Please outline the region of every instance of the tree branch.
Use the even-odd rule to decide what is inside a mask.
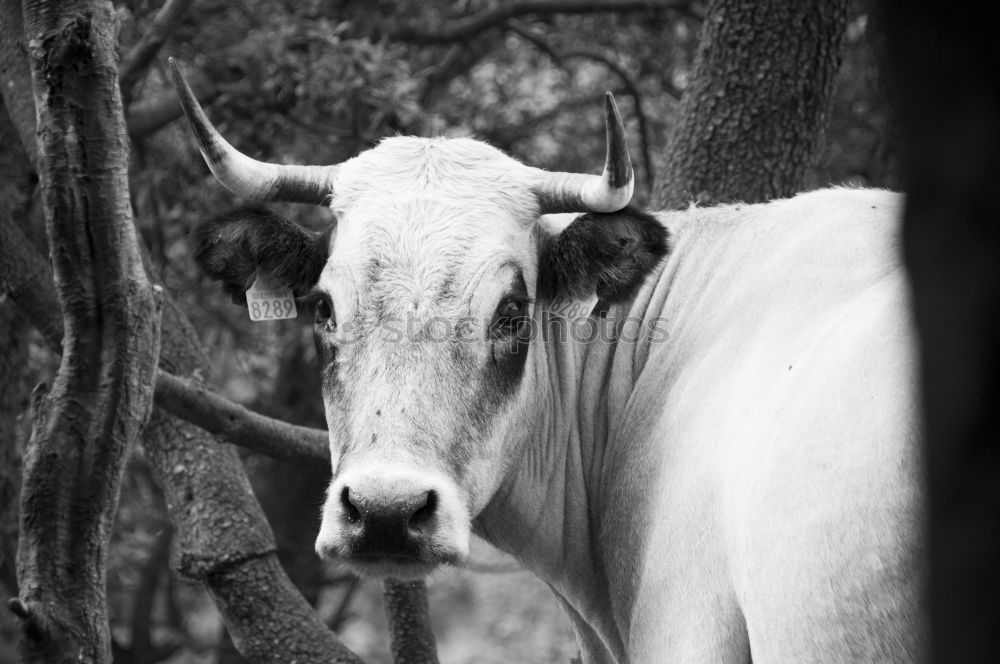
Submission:
[[[191,381],[160,371],[156,383],[155,392],[156,404],[171,414],[194,424],[213,434],[221,441],[241,446],[284,461],[311,466],[330,465],[327,431],[291,424],[256,413],[218,395]]]
[[[191,4],[192,0],[166,0],[154,19],[149,29],[122,60],[118,70],[118,75],[121,89],[124,96],[128,99],[132,88],[145,71],[155,56],[179,22],[184,13]]]
[[[590,49],[579,49],[561,53],[542,36],[518,21],[511,20],[505,25],[509,30],[535,46],[550,57],[559,66],[565,69],[564,60],[576,58],[593,60],[604,65],[621,79],[626,90],[632,98],[637,119],[643,165],[646,176],[647,191],[652,192],[655,181],[655,174],[648,137],[648,122],[642,106],[641,92],[626,70],[606,54]],[[667,90],[679,100],[680,94],[672,90]]]
[[[328,437],[326,431],[293,425],[253,412],[208,390],[194,381],[181,378],[161,369],[157,374],[154,395],[158,407],[215,435],[220,441],[242,446],[272,457],[304,465],[329,464]],[[9,296],[42,333],[47,343],[57,352],[61,350],[63,329],[59,317],[60,305],[54,289],[50,287],[52,276],[47,263],[16,224],[4,219],[0,226],[0,293]]]
[[[53,276],[49,264],[41,255],[21,228],[12,219],[0,215],[0,293],[10,297],[33,325],[41,332],[47,344],[57,352],[61,352],[63,327],[60,315],[61,306],[52,283]]]
[[[159,534],[154,542],[149,557],[141,569],[139,582],[132,596],[131,644],[128,650],[129,661],[133,664],[148,664],[161,661],[174,654],[180,648],[179,644],[172,644],[162,647],[154,647],[152,640],[152,621],[154,602],[161,578],[169,565],[170,546],[173,538],[173,527],[167,526]]]
[[[24,439],[23,413],[30,394],[29,375],[29,324],[11,299],[0,294],[0,375],[5,377],[0,383],[0,594],[16,597],[18,590],[15,571],[15,563],[19,523],[19,500],[22,472],[22,443]],[[27,156],[20,148],[20,138],[4,107],[0,105],[0,145],[6,146],[0,153],[0,225],[13,218],[26,218],[29,212],[31,195],[36,186],[31,177],[33,171]],[[4,637],[4,621],[0,617],[0,642]],[[5,264],[0,267],[0,272],[11,270],[14,266]],[[0,245],[7,240],[0,233]],[[0,662],[4,657],[0,651]]]
[[[38,157],[34,133],[35,115],[35,105],[33,100],[31,74],[25,54],[25,41],[21,10],[21,0],[0,0],[0,84],[0,90],[7,113],[21,139],[22,147],[32,163],[36,165]]]
[[[165,89],[162,93],[151,99],[146,99],[131,106],[126,115],[126,121],[129,134],[133,140],[140,139],[157,131],[181,116],[183,112],[179,99],[173,91]],[[196,98],[203,104],[207,104],[221,93],[221,88],[200,77],[192,81],[191,86]]]
[[[423,581],[409,582],[389,579],[383,584],[385,608],[388,618],[392,653],[396,664],[438,664],[435,638],[427,622],[428,606],[425,587]]]
[[[472,39],[486,30],[502,27],[505,21],[524,15],[580,14],[602,12],[628,12],[670,9],[689,10],[692,0],[512,0],[504,3],[498,3],[473,15],[450,21],[435,28],[427,28],[413,24],[403,24],[389,31],[389,39],[420,44],[447,43]]]

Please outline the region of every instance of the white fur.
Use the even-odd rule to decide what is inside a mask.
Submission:
[[[575,626],[586,662],[786,662],[914,661],[924,643],[919,605],[922,555],[914,342],[897,238],[899,198],[886,192],[826,190],[758,206],[737,205],[662,215],[673,236],[673,253],[627,309],[611,313],[664,322],[666,342],[532,344],[522,386],[480,433],[473,432],[465,409],[473,377],[446,344],[392,339],[378,317],[413,314],[420,320],[470,318],[482,326],[497,305],[513,270],[522,270],[530,291],[535,287],[538,235],[559,231],[566,219],[547,220],[536,228],[537,209],[528,175],[505,155],[476,141],[394,138],[339,168],[331,206],[338,219],[336,242],[318,286],[331,294],[339,320],[357,322],[360,340],[340,350],[341,397],[327,403],[337,483],[382,472],[430,480],[445,496],[438,544],[464,551],[468,524],[537,572],[559,594]],[[318,547],[339,539],[336,500],[329,500]],[[465,346],[476,363],[487,362],[491,347],[485,341]],[[469,445],[462,468],[452,468],[455,449]]]

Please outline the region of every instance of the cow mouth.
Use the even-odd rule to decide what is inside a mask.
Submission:
[[[443,565],[458,565],[462,562],[455,557],[447,556],[430,560],[420,557],[409,555],[387,554],[380,555],[364,554],[358,554],[341,558],[341,562],[358,575],[366,578],[379,579],[393,578],[401,580],[415,580],[424,578]]]

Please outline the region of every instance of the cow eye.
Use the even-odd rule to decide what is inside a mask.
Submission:
[[[504,300],[498,305],[491,328],[495,332],[509,334],[514,332],[527,320],[528,312],[528,300],[520,297],[512,297]]]
[[[318,325],[327,325],[331,321],[333,314],[332,308],[330,302],[324,296],[316,300],[314,307],[315,313],[315,323]]]

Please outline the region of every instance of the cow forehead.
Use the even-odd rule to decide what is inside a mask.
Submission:
[[[472,139],[393,137],[339,166],[333,185],[332,209],[337,218],[336,237],[318,286],[332,294],[340,307],[364,307],[366,298],[378,298],[384,306],[406,301],[417,305],[435,295],[472,300],[468,292],[510,263],[520,264],[529,283],[533,283],[534,263],[533,234],[539,206],[531,188],[532,177],[528,169],[492,146]]]
[[[465,138],[392,137],[340,165],[334,178],[331,208],[338,218],[345,217],[362,202],[375,196],[427,196],[500,210],[526,223],[537,214],[537,201],[531,190],[532,177],[528,169],[496,148],[477,140]]]
[[[339,221],[330,257],[319,280],[319,287],[332,294],[343,314],[357,314],[359,308],[375,305],[390,313],[401,314],[467,315],[479,307],[492,307],[519,270],[527,283],[533,284],[537,260],[533,226],[511,216],[506,210],[468,201],[444,200],[430,195],[366,195]]]

